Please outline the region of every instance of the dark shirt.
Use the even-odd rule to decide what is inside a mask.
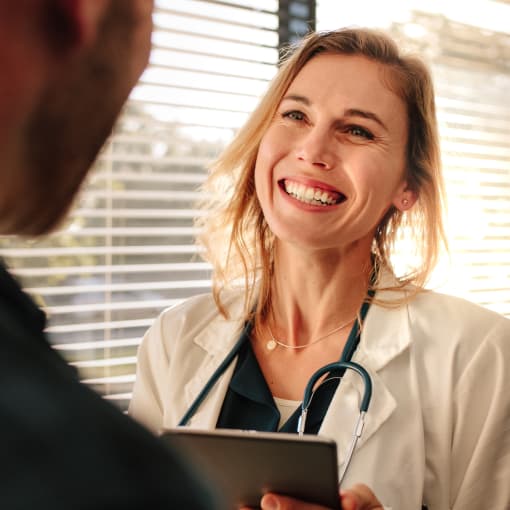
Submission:
[[[280,414],[265,380],[249,340],[250,328],[242,332],[246,337],[238,356],[235,369],[224,400],[216,426],[220,428],[224,428],[293,433],[297,432],[298,419],[301,413],[301,405],[278,430]],[[338,386],[343,371],[336,370],[329,373],[326,379],[316,390],[308,411],[305,433],[317,435],[332,398]],[[355,323],[341,359],[348,361],[352,356],[357,344],[357,328]]]
[[[183,460],[150,433],[78,381],[76,373],[49,344],[44,334],[45,316],[0,264],[0,506],[1,510],[164,509],[206,509],[217,508],[213,494]]]

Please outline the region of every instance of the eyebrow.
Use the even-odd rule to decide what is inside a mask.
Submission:
[[[347,117],[359,117],[375,121],[377,123],[387,131],[389,130],[384,123],[375,113],[357,108],[349,108],[343,112],[343,115]],[[311,101],[307,97],[295,94],[291,94],[286,96],[281,100],[291,100],[299,102],[304,104],[307,106],[311,106]]]
[[[284,96],[281,101],[287,100],[291,100],[295,101],[300,102],[310,107],[311,103],[311,102],[307,97],[295,94],[291,94]]]
[[[374,113],[372,112],[359,109],[351,109],[344,110],[344,115],[350,117],[360,117],[372,120],[377,123],[387,131],[388,129],[381,119]]]

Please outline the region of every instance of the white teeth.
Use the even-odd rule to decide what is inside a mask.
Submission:
[[[312,187],[308,187],[300,183],[289,181],[284,181],[284,187],[286,192],[298,200],[308,204],[325,206],[329,205],[333,205],[337,203],[337,198],[331,194],[324,190]]]

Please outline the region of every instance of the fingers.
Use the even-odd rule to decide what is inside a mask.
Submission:
[[[371,490],[365,484],[357,484],[347,490],[343,490],[340,492],[342,505],[342,510],[381,510],[383,509],[382,505]]]
[[[365,484],[357,484],[347,490],[341,490],[340,494],[342,510],[383,510],[382,505],[371,490]],[[261,498],[261,510],[328,510],[327,508],[316,504],[303,502],[292,498],[276,494],[268,493]],[[239,510],[249,510],[247,507]]]
[[[288,497],[269,493],[263,496],[261,500],[261,509],[264,510],[328,510],[326,507],[301,501]]]

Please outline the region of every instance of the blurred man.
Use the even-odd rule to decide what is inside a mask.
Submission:
[[[110,131],[122,105],[147,63],[150,46],[152,0],[0,0],[0,234],[42,235],[58,225]],[[1,265],[0,278],[0,504],[1,510],[22,509],[185,509],[214,508],[208,493],[189,470],[153,436],[78,382],[75,372],[52,349],[44,335],[45,317]]]

